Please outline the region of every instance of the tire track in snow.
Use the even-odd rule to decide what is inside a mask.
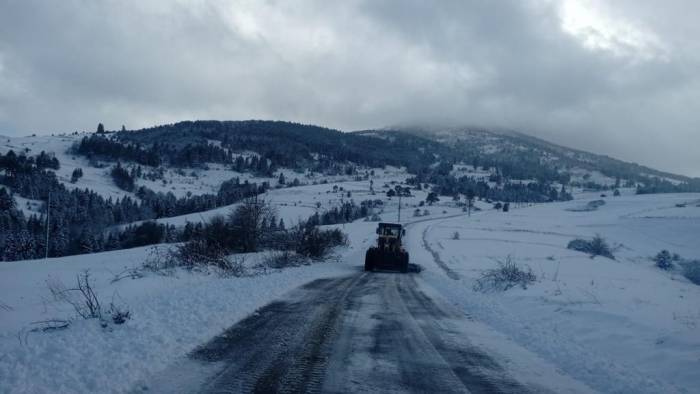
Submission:
[[[427,232],[432,226],[426,226],[422,234],[422,243],[424,248],[432,255],[433,259],[440,268],[443,269],[448,277],[454,280],[460,280],[459,275],[446,264],[441,258],[438,252],[431,247],[427,239]]]

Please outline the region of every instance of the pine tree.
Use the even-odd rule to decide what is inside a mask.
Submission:
[[[83,172],[81,168],[75,168],[72,173],[71,179],[71,183],[76,183],[78,179],[82,177],[83,176]]]

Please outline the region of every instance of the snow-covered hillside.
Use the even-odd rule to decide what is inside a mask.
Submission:
[[[444,127],[422,126],[398,128],[398,130],[416,135],[427,136],[444,144],[453,146],[465,156],[467,164],[471,164],[473,160],[483,163],[493,161],[507,163],[512,161],[531,168],[536,163],[546,169],[554,169],[558,172],[570,176],[570,181],[580,186],[610,187],[619,182],[630,185],[653,183],[657,181],[667,182],[672,185],[678,185],[685,181],[697,182],[685,176],[661,172],[633,163],[628,163],[605,156],[558,145],[516,131],[500,129],[486,129],[475,127]]]
[[[114,183],[109,175],[109,168],[98,168],[90,165],[88,160],[84,157],[68,153],[72,145],[88,134],[83,132],[77,134],[42,136],[33,135],[31,136],[0,139],[0,153],[6,153],[11,150],[18,154],[23,153],[29,156],[36,155],[43,151],[56,157],[60,163],[60,168],[55,172],[59,181],[70,189],[76,188],[92,190],[106,197],[118,198],[130,194],[118,188]],[[71,174],[77,168],[82,168],[83,176],[75,183],[71,183]]]
[[[140,164],[142,174],[135,177],[136,187],[172,194],[155,203],[206,195],[216,199],[223,183],[233,178],[270,187],[257,190],[288,228],[311,217],[347,205],[371,207],[366,219],[333,226],[348,234],[349,246],[336,248],[332,257],[282,269],[272,268],[270,251],[229,256],[245,267],[245,276],[224,276],[216,269],[151,271],[142,269],[146,261],[177,247],[176,243],[74,256],[0,263],[0,392],[122,392],[134,390],[201,344],[262,307],[310,281],[320,278],[360,275],[366,249],[375,242],[375,220],[398,221],[397,185],[411,193],[401,197],[401,222],[408,226],[407,248],[412,262],[422,268],[415,281],[423,293],[452,305],[472,319],[467,330],[516,375],[543,383],[573,379],[579,383],[554,387],[571,392],[692,392],[700,383],[696,370],[700,367],[700,287],[684,277],[680,264],[700,259],[700,194],[636,194],[635,183],[607,175],[589,154],[488,132],[456,133],[436,133],[442,143],[465,143],[458,152],[474,154],[475,160],[464,160],[446,147],[421,147],[420,167],[408,160],[404,167],[359,165],[346,159],[334,161],[322,152],[305,155],[303,142],[295,147],[304,158],[285,166],[272,166],[273,158],[284,162],[297,153],[268,151],[263,163],[269,171],[259,171],[248,163],[237,168],[230,157],[216,164],[199,157],[197,166],[179,168],[163,160],[157,168]],[[69,149],[85,134],[0,138],[0,154],[12,150],[33,157],[43,151],[58,158],[57,180],[69,189],[89,189],[112,201],[127,195],[136,202],[124,211],[144,210],[141,215],[113,221],[89,234],[71,228],[70,250],[81,254],[84,236],[128,233],[144,222],[134,218],[153,218],[173,233],[182,232],[188,223],[206,223],[239,207],[244,196],[176,211],[185,215],[154,214],[136,203],[148,200],[148,195],[118,189],[110,172],[117,160],[73,155]],[[49,290],[59,285],[75,286],[77,277],[88,271],[103,308],[114,306],[130,311],[131,319],[120,325],[76,318],[73,309]],[[478,292],[475,286],[486,271],[509,259],[521,267],[529,267],[536,278],[527,288],[514,287],[505,291]],[[26,180],[39,173],[28,171],[22,180],[31,185],[30,192],[7,194],[3,189],[4,206],[15,207],[27,217],[44,213],[42,187]],[[598,233],[611,244],[616,259],[589,256],[566,247],[575,238],[589,239]],[[663,249],[679,256],[670,271],[659,270],[651,259]],[[44,218],[32,220],[34,235],[30,246],[44,254]],[[374,130],[359,139],[370,146],[377,139],[401,142],[401,135]],[[231,141],[205,140],[228,154],[254,156],[258,153],[240,149],[233,154]],[[417,137],[404,145],[385,145],[404,155],[427,141]],[[27,230],[20,228],[17,234],[4,234],[21,253]],[[463,208],[465,196],[476,189],[475,209],[469,216]],[[64,212],[52,223],[52,234],[73,214]],[[661,176],[679,186],[683,177],[646,172],[644,176]],[[356,151],[354,158],[375,164],[382,151],[365,157]],[[134,140],[153,138],[148,130],[127,135]],[[63,189],[63,201],[72,201],[75,217],[84,207],[67,197]],[[44,331],[45,327],[66,320],[70,327]],[[189,241],[195,238],[162,238],[149,243]],[[140,165],[119,156],[120,163],[130,170]],[[508,212],[494,207],[500,200],[511,201]],[[520,174],[520,157],[528,159],[529,170]],[[573,192],[573,201],[535,204],[531,201],[567,200]],[[543,365],[560,370],[556,373],[536,371]],[[83,176],[71,182],[74,169],[82,168]],[[163,158],[177,155],[160,145]],[[9,181],[14,168],[8,166],[2,174]],[[428,197],[440,197],[434,204],[427,203]],[[6,182],[5,189],[23,184]],[[613,197],[612,187],[623,195]],[[339,142],[352,141],[336,135]],[[333,154],[345,157],[339,148]]]
[[[171,193],[177,198],[207,194],[216,194],[223,182],[237,177],[242,182],[261,183],[266,182],[274,188],[278,186],[280,174],[290,183],[296,179],[302,184],[329,183],[348,180],[354,177],[346,175],[328,175],[316,173],[300,172],[284,168],[277,170],[273,177],[262,177],[246,172],[238,172],[219,163],[207,163],[205,167],[189,168],[175,168],[164,166],[159,168],[141,165],[143,173],[158,172],[158,178],[152,180],[145,176],[135,179],[136,187],[143,186],[156,192]],[[134,193],[124,191],[116,186],[110,174],[110,169],[116,163],[109,161],[98,161],[99,168],[83,156],[70,153],[71,146],[92,133],[79,133],[75,134],[43,136],[9,137],[0,138],[0,153],[6,153],[11,150],[18,154],[23,153],[29,156],[36,155],[43,151],[57,158],[60,163],[60,168],[55,170],[58,180],[68,188],[88,189],[106,197],[116,198],[126,196],[136,197]],[[380,168],[366,168],[358,167],[357,172],[373,172],[372,179],[380,185],[385,181],[404,179],[408,176],[404,169],[389,166]],[[15,194],[16,205],[28,214],[37,214],[40,201],[29,201]],[[162,221],[178,224],[188,221],[200,221],[199,212],[183,218],[173,218]],[[231,207],[223,207],[203,215],[207,219],[216,214],[229,211]],[[82,169],[84,175],[71,183],[71,175],[76,168]],[[126,161],[122,163],[127,168],[138,164]],[[294,203],[282,197],[281,202]],[[327,188],[319,187],[325,194]],[[250,151],[246,155],[254,155]],[[279,195],[286,194],[280,191]]]

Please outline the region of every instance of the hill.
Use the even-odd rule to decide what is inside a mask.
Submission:
[[[381,182],[388,167],[406,174],[405,182],[390,193],[408,194],[412,190],[426,190],[431,200],[444,196],[458,203],[476,198],[487,201],[518,204],[570,200],[576,190],[606,191],[623,187],[635,188],[638,194],[662,192],[687,192],[700,190],[700,180],[662,172],[603,156],[567,148],[518,133],[471,129],[400,128],[346,132],[310,125],[278,121],[249,120],[245,121],[188,121],[137,130],[89,133],[1,139],[0,148],[0,202],[4,208],[0,216],[0,260],[38,258],[46,253],[46,232],[50,234],[49,256],[60,256],[187,240],[188,235],[181,227],[193,217],[210,218],[226,211],[241,200],[270,190],[346,180]],[[350,201],[359,207],[362,201]],[[45,217],[50,208],[51,220]],[[340,209],[329,205],[324,209]]]

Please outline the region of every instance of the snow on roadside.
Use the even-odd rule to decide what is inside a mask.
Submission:
[[[676,273],[668,273],[655,268],[650,258],[664,248],[688,258],[700,258],[700,247],[697,242],[700,226],[696,214],[700,207],[688,203],[682,208],[675,205],[698,200],[698,194],[666,195],[626,196],[606,199],[606,204],[591,212],[572,212],[567,209],[581,204],[582,200],[516,209],[507,214],[491,211],[474,215],[471,219],[459,218],[421,225],[414,230],[409,240],[427,269],[420,275],[423,280],[473,317],[506,334],[518,343],[561,368],[564,372],[602,392],[683,393],[693,392],[700,384],[700,331],[700,287],[692,284]],[[496,260],[504,260],[510,254],[519,264],[530,266],[540,279],[526,290],[515,288],[503,293],[484,294],[472,291],[472,287],[482,270],[496,267]],[[581,253],[566,249],[567,242],[576,237],[590,237],[597,233],[602,234],[613,246],[618,245],[615,261],[599,257],[592,259]],[[429,244],[451,271],[458,273],[458,280],[450,279],[426,251],[419,251],[422,229],[426,227]],[[456,231],[460,239],[453,239]]]
[[[31,392],[48,392],[76,393],[85,392],[125,392],[137,381],[166,367],[175,358],[186,353],[264,305],[305,283],[318,278],[348,274],[355,268],[347,264],[329,262],[287,269],[266,275],[238,278],[224,278],[214,275],[179,273],[175,276],[150,275],[137,280],[125,279],[112,284],[110,280],[123,266],[135,264],[147,254],[148,247],[130,250],[52,259],[48,261],[26,261],[0,264],[0,283],[5,301],[13,310],[0,311],[2,325],[0,329],[0,393]],[[62,280],[68,286],[74,284],[74,277],[84,268],[90,268],[102,304],[112,300],[128,306],[133,318],[122,325],[111,325],[103,329],[97,320],[75,320],[69,329],[44,333],[32,333],[22,330],[29,322],[51,318],[66,318],[70,311],[52,301],[44,282],[49,277]],[[345,255],[352,254],[354,248],[341,251]]]

